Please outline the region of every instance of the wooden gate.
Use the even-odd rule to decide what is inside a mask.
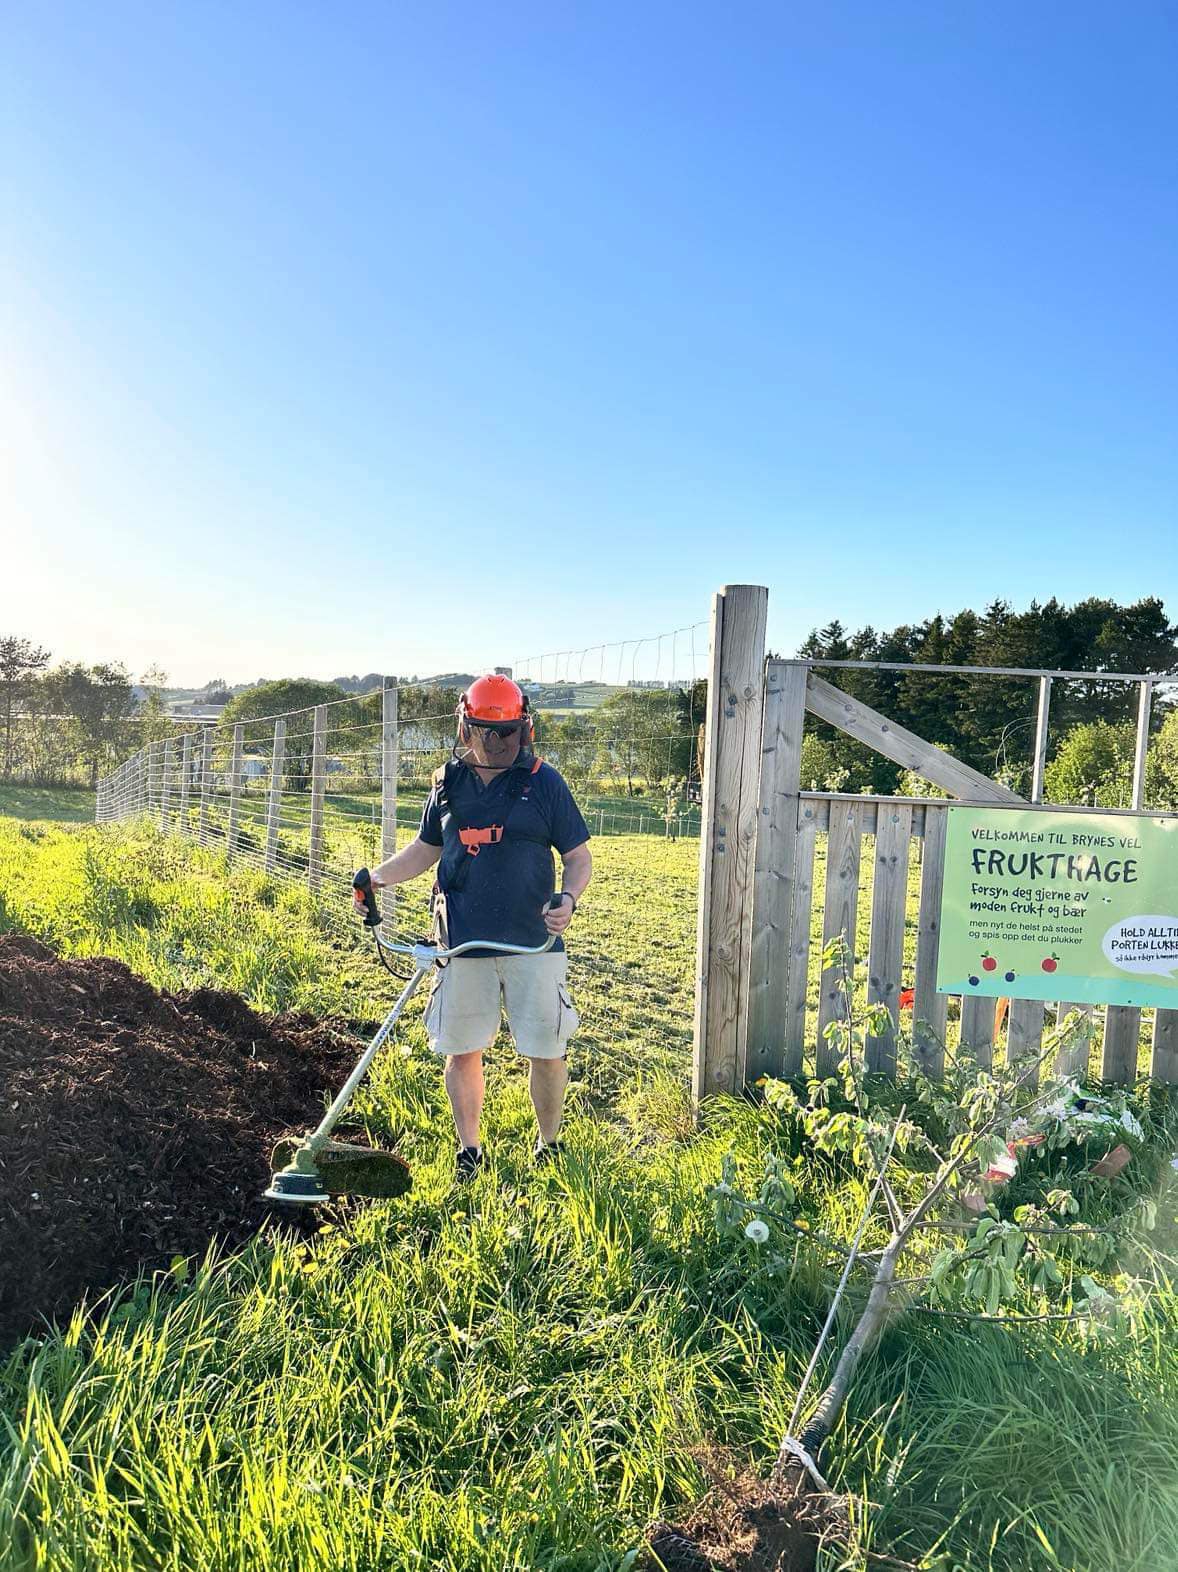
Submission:
[[[1062,815],[1093,810],[1041,803],[1052,679],[1094,679],[1096,673],[764,659],[767,590],[754,586],[729,586],[717,595],[714,607],[705,753],[694,1077],[695,1096],[738,1089],[762,1076],[834,1069],[825,1029],[845,1006],[840,974],[822,974],[821,949],[840,934],[866,966],[865,996],[855,1001],[884,1004],[890,1024],[866,1043],[868,1069],[894,1074],[903,989],[913,989],[910,1033],[914,1058],[934,1076],[942,1067],[946,1045],[967,1050],[984,1066],[999,1052],[1038,1055],[1045,1032],[1078,1006],[1014,999],[1006,1012],[991,997],[938,995],[935,988],[948,800],[801,790],[801,748],[805,715],[811,713],[930,782],[959,804],[990,808],[1039,806]],[[1025,799],[838,689],[818,673],[824,666],[857,666],[924,674],[1038,678],[1039,696],[1031,797]],[[1123,1084],[1137,1076],[1143,1011],[1112,1006],[1093,1012],[1101,1078]],[[1098,680],[1138,684],[1139,698],[1132,809],[1099,811],[1141,817],[1154,676],[1101,673]],[[1178,1082],[1178,1011],[1153,1010],[1150,1075],[1161,1082]],[[1069,1072],[1087,1071],[1087,1041],[1070,1050]]]

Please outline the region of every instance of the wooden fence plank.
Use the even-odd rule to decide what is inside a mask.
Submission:
[[[980,996],[972,993],[962,997],[961,1008],[960,1046],[962,1051],[972,1056],[981,1068],[991,1069],[993,1053],[994,999],[989,996]]]
[[[1013,999],[1010,1004],[1007,1038],[1007,1063],[1013,1065],[1022,1060],[1038,1058],[1042,1050],[1042,1040],[1045,1017],[1045,1006],[1042,1001],[1019,999]],[[1027,1084],[1036,1083],[1039,1077],[1036,1071]]]
[[[789,935],[793,898],[802,736],[805,716],[806,665],[799,662],[770,661],[766,667],[759,803],[759,819],[754,862],[753,927],[750,945],[749,1027],[744,1080],[753,1082],[763,1074],[781,1075],[784,1057]]]
[[[935,809],[930,806],[925,812],[913,1012],[913,1052],[916,1062],[928,1075],[939,1078],[943,1073],[948,1004],[948,996],[935,991],[940,934],[940,910],[943,887],[945,849],[948,818],[945,808]]]
[[[1016,794],[810,672],[807,685],[807,706],[811,712],[888,758],[914,771],[923,778],[960,798],[976,798],[995,803],[1016,803],[1024,800]]]
[[[1158,1083],[1173,1084],[1178,1083],[1178,1010],[1158,1010],[1155,1015],[1150,1075]]]
[[[886,1004],[892,1024],[880,1034],[867,1034],[865,1041],[866,1068],[894,1076],[896,1065],[896,1030],[898,1026],[898,1001],[901,983],[909,862],[911,808],[898,807],[890,814],[881,808],[877,826],[868,973],[868,1002]]]
[[[793,899],[789,933],[788,976],[785,1006],[785,1038],[782,1073],[787,1076],[799,1075],[803,1067],[806,1043],[805,1038],[813,892],[813,871],[817,828],[814,813],[803,808],[798,823],[795,855]]]
[[[853,975],[859,891],[861,839],[859,809],[852,803],[835,803],[830,806],[826,869],[823,933],[823,948],[840,935],[846,939],[849,950],[848,963]],[[817,1074],[822,1077],[835,1073],[841,1056],[827,1041],[825,1031],[828,1024],[846,1018],[847,1004],[843,989],[843,968],[837,965],[823,971],[820,983],[816,1063]]]
[[[1090,1004],[1079,1002],[1060,1002],[1057,1007],[1056,1018],[1056,1032],[1060,1030],[1070,1015],[1077,1011],[1086,1030],[1078,1032],[1075,1040],[1058,1048],[1052,1072],[1054,1078],[1084,1077],[1088,1074],[1092,1043],[1091,1033],[1094,1022],[1094,1007]]]
[[[1136,1077],[1140,1026],[1140,1008],[1110,1005],[1106,1011],[1102,1052],[1101,1079],[1119,1084],[1132,1084]]]

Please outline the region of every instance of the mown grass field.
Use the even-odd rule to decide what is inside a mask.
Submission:
[[[406,1201],[343,1208],[313,1243],[266,1236],[236,1258],[128,1289],[98,1313],[11,1350],[0,1371],[0,1572],[88,1569],[438,1568],[438,1572],[624,1572],[648,1523],[700,1490],[700,1441],[743,1447],[764,1464],[783,1427],[827,1304],[813,1251],[784,1241],[771,1253],[717,1236],[706,1194],[729,1150],[750,1177],[783,1141],[775,1116],[751,1104],[717,1101],[693,1132],[682,1095],[690,1021],[696,845],[615,837],[597,848],[598,872],[569,948],[586,1030],[574,1057],[567,1165],[536,1175],[526,1090],[506,1048],[494,1054],[486,1134],[494,1168],[469,1192],[453,1192],[451,1139],[438,1072],[414,1023],[380,1063],[364,1102],[374,1130],[398,1133],[417,1180]],[[1167,1572],[1178,1564],[1178,1304],[1172,1289],[1175,1194],[1166,1190],[1151,1251],[1138,1264],[1160,1282],[1145,1320],[1092,1341],[1070,1324],[979,1326],[939,1317],[898,1316],[870,1360],[824,1458],[833,1484],[858,1502],[855,1549],[826,1558],[826,1569],[902,1563],[965,1572]],[[213,980],[255,1003],[374,1021],[388,1004],[389,983],[344,923],[326,919],[307,894],[144,827],[103,831],[0,818],[0,926],[26,927],[66,953],[114,953],[161,987]],[[865,1195],[858,1177],[811,1163],[797,1172],[805,1220],[846,1238]]]

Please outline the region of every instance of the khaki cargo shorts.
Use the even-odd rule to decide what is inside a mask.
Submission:
[[[497,1035],[504,1007],[517,1051],[526,1058],[561,1059],[579,1020],[566,986],[567,953],[551,951],[540,955],[520,956],[458,957],[436,970],[424,1018],[431,1048],[440,1055],[461,1055],[489,1048]]]

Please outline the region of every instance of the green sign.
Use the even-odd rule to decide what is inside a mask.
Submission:
[[[1089,1003],[1178,1008],[1178,818],[959,807],[948,812],[937,985],[938,992]]]

